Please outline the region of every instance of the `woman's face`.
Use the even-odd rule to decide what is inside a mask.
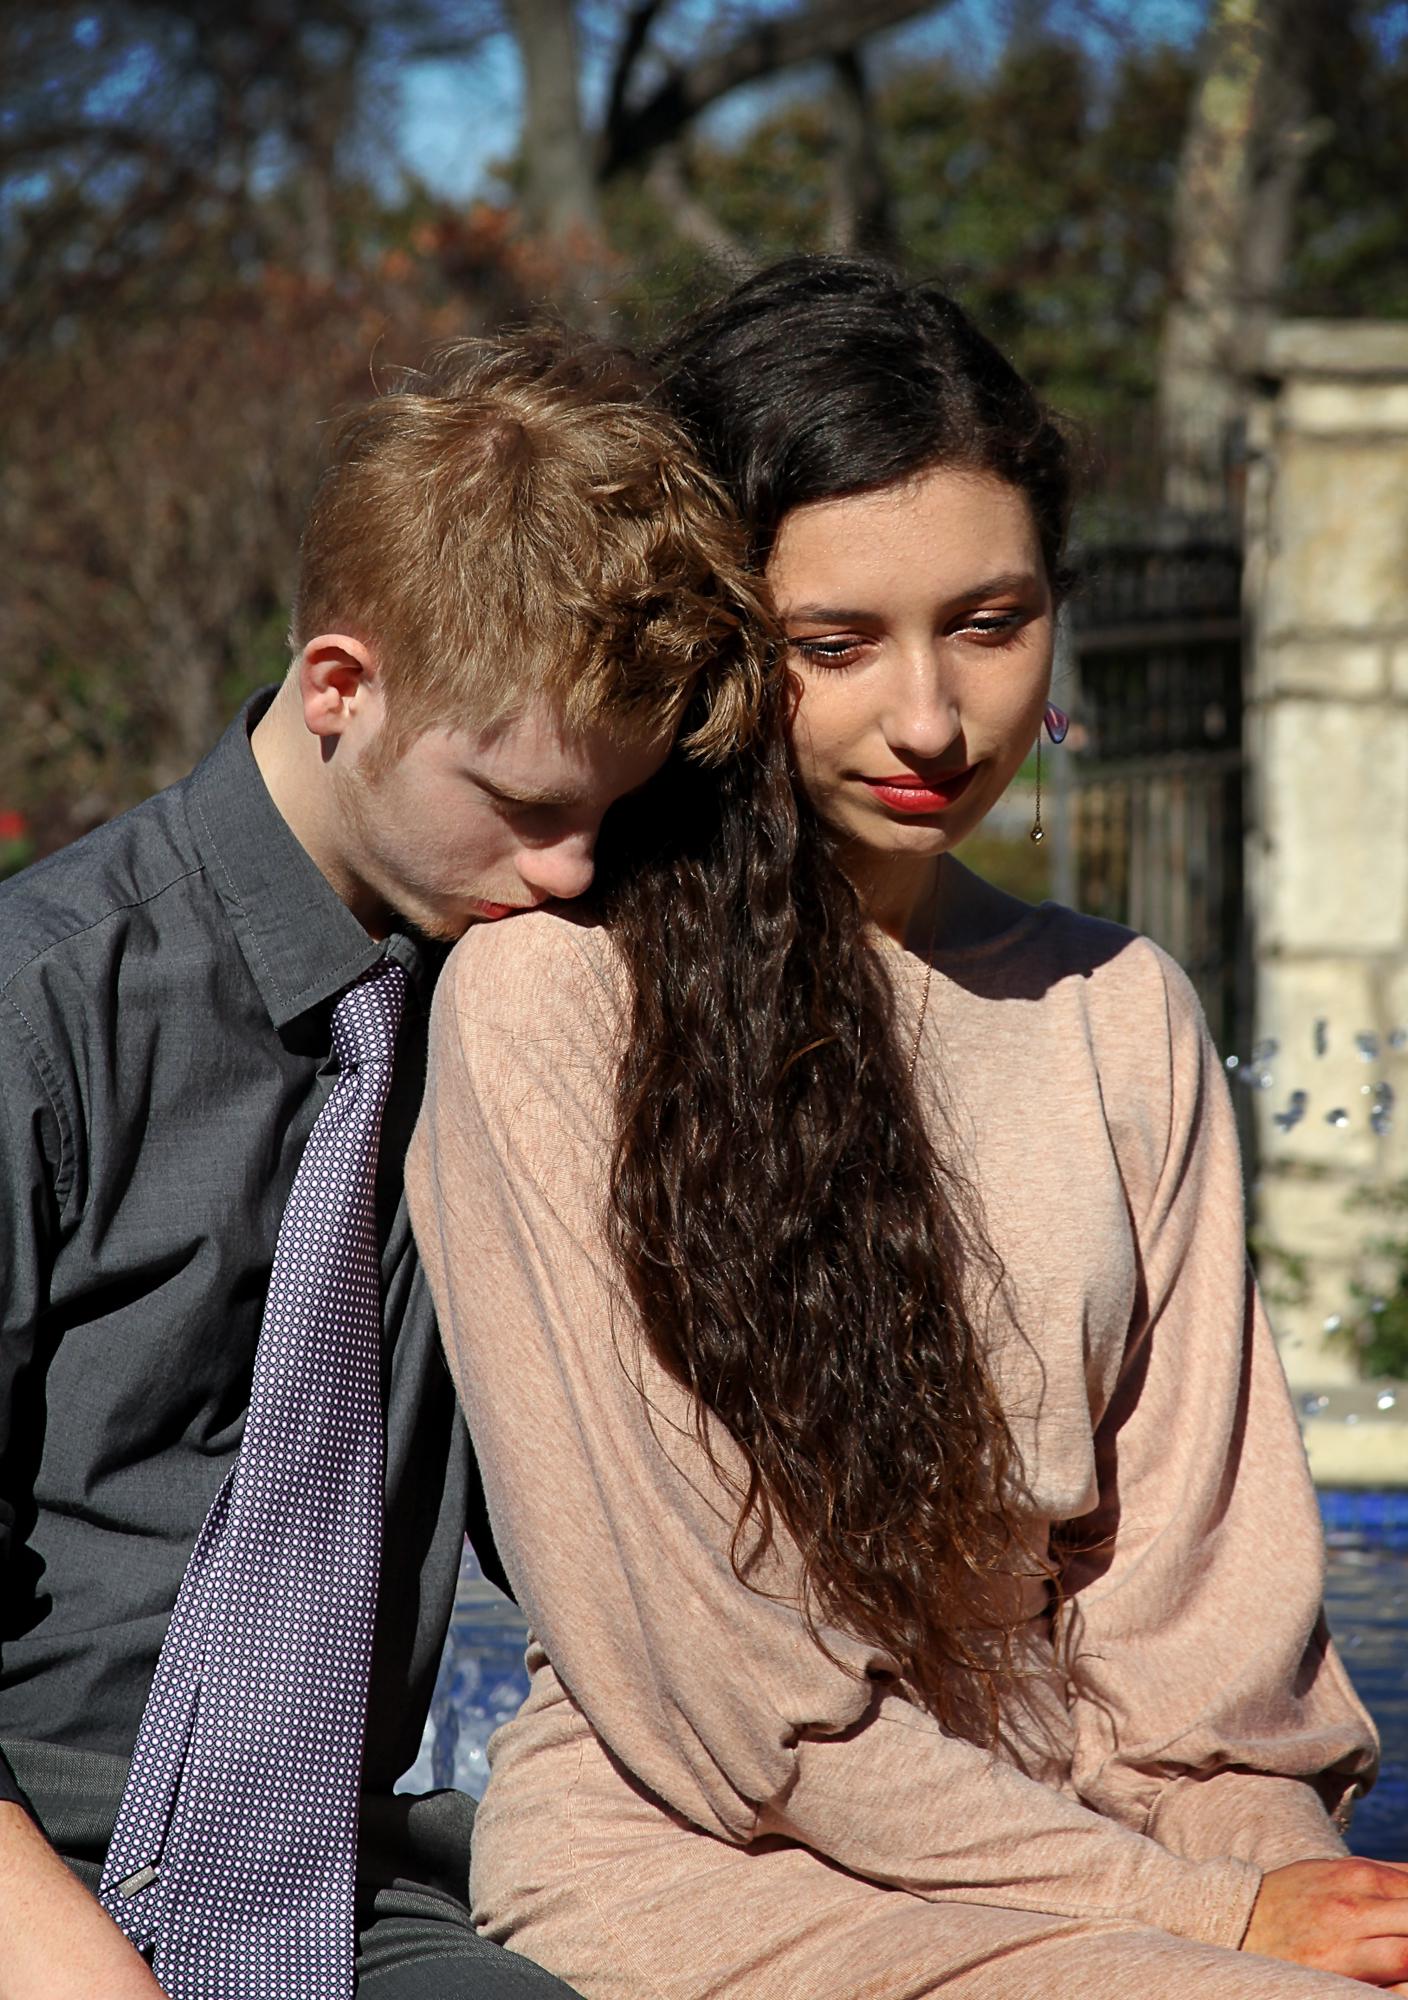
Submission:
[[[893,871],[926,880],[933,859],[966,838],[1005,790],[1034,742],[1048,690],[1055,620],[1050,585],[1029,502],[1021,491],[986,473],[940,468],[895,488],[798,507],[784,518],[766,574],[788,635],[790,662],[800,690],[794,720],[794,748],[802,780],[819,813],[844,837],[847,864],[864,893]]]

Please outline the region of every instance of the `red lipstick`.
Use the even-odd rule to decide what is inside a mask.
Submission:
[[[912,773],[901,773],[875,779],[861,780],[880,802],[895,812],[909,816],[934,815],[952,806],[968,787],[975,774],[976,767],[970,766],[935,779],[923,779]]]

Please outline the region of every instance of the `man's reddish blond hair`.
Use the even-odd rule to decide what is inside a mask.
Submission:
[[[756,711],[774,632],[745,562],[743,537],[730,504],[703,470],[677,424],[653,401],[654,378],[624,350],[544,330],[507,339],[458,341],[342,420],[305,529],[292,629],[295,650],[321,632],[347,632],[371,648],[384,681],[391,755],[438,723],[482,731],[512,716],[533,696],[546,696],[569,731],[601,724],[632,740],[651,741],[675,726],[695,689],[687,747],[706,760],[718,760],[747,737]]]

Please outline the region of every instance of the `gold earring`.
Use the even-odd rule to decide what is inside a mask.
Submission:
[[[1035,844],[1041,843],[1046,838],[1041,816],[1041,737],[1039,732],[1036,742],[1036,776],[1034,821],[1030,833],[1030,840]]]

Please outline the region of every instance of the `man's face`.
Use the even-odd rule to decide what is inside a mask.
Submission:
[[[553,899],[576,898],[592,883],[596,839],[606,811],[618,799],[643,785],[665,760],[669,737],[646,745],[624,744],[602,727],[566,736],[546,702],[534,703],[515,719],[480,734],[440,726],[416,738],[398,760],[383,769],[366,755],[385,721],[379,697],[358,742],[341,744],[330,772],[344,863],[362,915],[373,927],[393,911],[430,937],[457,939],[473,922],[494,920]]]

